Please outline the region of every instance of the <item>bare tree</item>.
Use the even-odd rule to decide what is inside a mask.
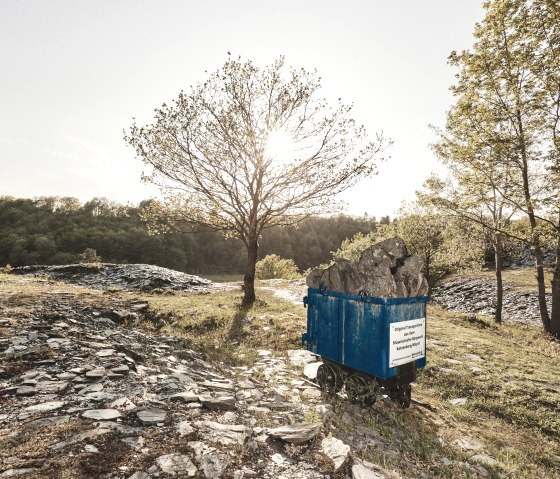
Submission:
[[[380,133],[371,142],[362,126],[358,126],[350,116],[352,107],[338,102],[334,108],[317,96],[321,81],[314,72],[286,67],[282,57],[267,68],[259,68],[249,61],[229,60],[203,83],[191,88],[189,93],[182,92],[171,106],[165,105],[156,110],[154,123],[145,127],[133,124],[124,139],[136,149],[139,158],[153,169],[144,179],[159,186],[164,194],[167,204],[182,222],[210,227],[242,240],[247,251],[243,306],[250,306],[255,300],[254,281],[260,235],[263,229],[276,225],[291,224],[310,214],[330,213],[339,208],[333,197],[352,186],[361,178],[375,173],[375,162],[388,143]]]

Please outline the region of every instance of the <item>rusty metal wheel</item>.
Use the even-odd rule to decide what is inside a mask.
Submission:
[[[339,368],[334,365],[324,364],[320,365],[317,371],[317,381],[321,389],[322,394],[327,397],[334,396],[342,387],[343,382]]]

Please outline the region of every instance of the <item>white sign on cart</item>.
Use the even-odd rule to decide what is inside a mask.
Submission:
[[[395,367],[425,357],[426,319],[422,318],[419,319],[390,323],[389,348],[389,367]]]

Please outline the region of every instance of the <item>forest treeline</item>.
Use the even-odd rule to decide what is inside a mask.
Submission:
[[[103,198],[95,198],[82,204],[78,199],[70,197],[43,197],[35,199],[5,197],[0,197],[0,266],[10,265],[14,267],[35,264],[67,264],[77,262],[86,248],[93,248],[104,262],[153,264],[196,274],[228,274],[244,272],[246,253],[241,242],[236,239],[226,239],[222,234],[208,230],[199,230],[185,233],[171,232],[152,236],[140,215],[151,199],[134,206],[122,205]],[[359,233],[367,234],[376,230],[378,222],[373,218],[340,215],[332,217],[311,217],[303,221],[296,227],[274,227],[264,231],[260,244],[259,258],[274,253],[282,257],[293,259],[301,271],[330,260],[332,252],[338,249],[342,241]],[[389,223],[389,217],[383,217],[378,223]]]

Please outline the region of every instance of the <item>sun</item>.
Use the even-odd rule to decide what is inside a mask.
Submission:
[[[276,130],[270,134],[266,143],[265,152],[266,156],[278,162],[285,163],[290,162],[294,157],[296,146],[293,138],[284,130]]]

